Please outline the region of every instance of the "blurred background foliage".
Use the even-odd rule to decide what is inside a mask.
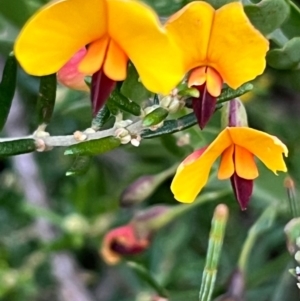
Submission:
[[[169,189],[172,177],[166,177],[154,192],[142,202],[128,208],[120,206],[121,193],[134,181],[144,175],[156,175],[179,163],[192,149],[188,147],[177,147],[177,140],[189,134],[194,147],[202,146],[213,139],[219,130],[221,113],[217,112],[203,133],[196,126],[172,136],[168,135],[153,139],[145,139],[138,148],[128,145],[92,159],[91,166],[84,176],[66,177],[66,172],[72,164],[72,159],[63,155],[63,149],[57,148],[49,152],[32,154],[0,159],[0,300],[15,301],[35,300],[122,301],[164,300],[155,297],[155,289],[124,261],[116,266],[108,266],[99,255],[103,235],[113,228],[128,223],[137,211],[159,204],[178,206]],[[223,294],[227,290],[229,278],[236,268],[247,239],[251,246],[246,262],[245,270],[246,282],[245,300],[254,301],[299,300],[299,290],[296,285],[296,279],[288,273],[288,269],[296,266],[292,256],[288,253],[283,229],[292,216],[288,209],[288,199],[284,185],[285,175],[275,176],[259,164],[260,176],[255,182],[255,189],[248,211],[241,212],[227,181],[218,181],[213,175],[203,193],[228,190],[227,194],[199,205],[178,216],[157,232],[148,249],[142,254],[129,258],[143,265],[160,285],[167,290],[171,301],[197,300],[208,244],[208,237],[214,208],[219,203],[225,203],[229,208],[230,213],[213,297]],[[289,147],[289,156],[286,160],[290,176],[300,184],[300,79],[299,62],[296,57],[291,67],[278,69],[276,64],[285,64],[285,60],[270,54],[270,64],[265,73],[254,82],[254,90],[243,96],[248,115],[250,126],[277,136]],[[243,1],[247,13],[254,24],[270,37],[272,49],[282,49],[287,41],[300,35],[300,12],[287,1]],[[52,120],[47,130],[53,135],[65,135],[90,126],[91,118],[91,108],[88,94],[72,91],[59,86],[55,109]],[[27,135],[37,128],[35,109],[39,83],[37,78],[29,76],[19,70],[17,90],[8,122],[2,136]],[[15,38],[24,23],[47,0],[0,0],[0,38],[1,70],[7,55],[12,49]],[[189,2],[184,0],[146,0],[163,18],[168,16]],[[262,7],[270,5],[277,3],[278,16],[272,16],[273,22],[261,22],[256,3]],[[74,284],[75,295],[61,291],[68,280]],[[251,228],[266,211],[267,225]],[[206,1],[217,7],[232,1],[228,0],[212,0]],[[267,208],[277,208],[269,217]]]

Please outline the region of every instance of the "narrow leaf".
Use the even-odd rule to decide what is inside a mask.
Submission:
[[[66,173],[66,176],[72,176],[81,175],[85,174],[88,170],[90,166],[91,161],[91,157],[87,156],[80,156],[78,155],[75,159],[72,165]]]
[[[169,114],[168,110],[165,109],[161,107],[159,107],[157,108],[145,116],[143,120],[143,125],[144,127],[148,127],[156,125],[163,121],[168,115]]]
[[[34,139],[21,139],[19,140],[14,140],[10,141],[0,142],[0,157],[18,155],[32,152],[36,150],[36,146],[35,141]]]
[[[243,95],[244,94],[252,90],[253,89],[253,85],[250,83],[245,83],[237,89],[235,90],[231,88],[226,88],[222,89],[222,93],[221,94],[217,99],[217,103],[220,103],[228,101]]]
[[[173,133],[184,130],[196,124],[197,124],[197,120],[194,114],[195,113],[191,113],[186,115],[175,120],[168,120],[164,122],[164,126],[155,131],[148,130],[144,130],[142,134],[141,133],[142,138],[147,139],[152,138],[163,135]]]
[[[10,109],[14,95],[16,86],[17,72],[17,62],[14,55],[10,54],[6,61],[2,75],[2,80],[0,86],[0,108],[1,106],[0,115],[0,131],[2,130],[6,122]]]
[[[39,93],[37,103],[38,121],[39,125],[44,124],[49,124],[49,123],[51,119],[55,103],[57,83],[56,74],[51,74],[49,75],[43,76],[40,78],[40,82]]]
[[[93,117],[92,124],[92,128],[97,131],[98,130],[103,126],[110,116],[110,112],[107,106],[108,105],[104,105],[98,112],[94,119]]]
[[[133,115],[138,116],[141,114],[141,109],[139,105],[133,101],[131,101],[123,95],[116,89],[113,91],[112,91],[109,97],[109,102],[113,102],[118,108]]]
[[[141,265],[134,262],[127,262],[127,265],[133,270],[134,270],[139,277],[141,279],[142,279],[157,292],[159,296],[163,297],[167,297],[167,293],[165,289],[155,280],[148,270],[147,270]]]
[[[71,146],[66,149],[64,153],[66,155],[72,155],[91,156],[101,154],[109,151],[113,149],[118,147],[120,144],[120,139],[117,138],[112,136],[111,136],[103,138],[92,140],[86,142],[82,142]]]

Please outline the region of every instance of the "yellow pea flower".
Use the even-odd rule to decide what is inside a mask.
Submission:
[[[216,97],[220,95],[223,83],[228,84],[231,88],[236,89],[244,83],[253,79],[264,71],[266,63],[265,57],[269,47],[269,43],[258,30],[255,29],[245,14],[241,3],[237,2],[230,3],[216,10],[208,3],[201,1],[195,1],[187,5],[171,17],[165,25],[166,30],[181,50],[182,73],[178,77],[179,81],[189,71],[188,85],[196,87],[200,92],[200,98],[193,101],[193,106],[201,128],[203,128],[214,111],[216,101]]]
[[[58,72],[81,48],[87,46],[87,52],[78,67],[79,72],[91,75],[102,69],[106,77],[114,81],[124,80],[126,76],[128,58],[133,62],[139,73],[142,81],[149,90],[159,93],[166,94],[172,89],[176,82],[178,76],[173,77],[172,68],[177,63],[169,60],[170,52],[176,53],[176,49],[167,34],[154,11],[146,5],[138,1],[132,0],[59,0],[50,3],[42,8],[26,23],[16,41],[14,49],[15,55],[26,72],[33,75],[40,76]]]
[[[276,137],[263,132],[246,127],[228,127],[223,130],[211,144],[206,148],[196,151],[186,158],[179,166],[175,176],[171,185],[171,189],[176,199],[181,202],[190,203],[194,201],[197,195],[207,183],[211,167],[220,155],[221,158],[218,174],[219,180],[231,179],[234,191],[242,209],[246,209],[248,203],[252,192],[252,181],[259,175],[255,161],[254,156],[261,160],[265,165],[268,168],[276,174],[278,170],[286,173],[287,169],[282,154],[287,156],[288,152],[287,147]],[[239,185],[243,185],[244,191],[240,189]]]

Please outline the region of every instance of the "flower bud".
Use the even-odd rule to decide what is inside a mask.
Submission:
[[[175,113],[184,107],[185,103],[185,102],[180,99],[179,98],[177,95],[173,96],[169,95],[165,97],[160,101],[161,108],[162,107],[170,112],[168,113]]]
[[[125,207],[134,205],[139,203],[143,201],[151,195],[155,190],[157,186],[155,178],[155,176],[147,175],[139,178],[131,184],[123,191],[121,195],[120,200],[121,205]]]
[[[290,210],[292,217],[296,218],[299,217],[300,217],[300,208],[298,202],[296,193],[295,184],[292,178],[290,177],[286,177],[284,181],[284,186],[286,189],[289,205]]]
[[[100,252],[104,261],[108,264],[113,265],[118,263],[124,255],[135,255],[140,253],[144,251],[149,245],[149,237],[147,236],[142,237],[138,236],[137,232],[132,224],[128,224],[126,225],[112,230],[105,235]]]
[[[173,166],[166,170],[165,170],[158,174],[154,175],[146,175],[140,177],[126,188],[122,193],[120,199],[120,204],[124,207],[128,207],[142,202],[151,195],[162,182],[172,175],[173,175],[177,167],[178,166]]]
[[[222,128],[231,127],[247,127],[248,125],[247,116],[246,111],[242,102],[237,98],[234,99],[225,103],[224,104],[222,109],[221,124]]]
[[[120,127],[122,128],[118,128],[115,132],[115,137],[119,138],[121,142],[121,144],[126,144],[130,142],[131,140],[131,136],[129,132],[129,131],[124,128]]]

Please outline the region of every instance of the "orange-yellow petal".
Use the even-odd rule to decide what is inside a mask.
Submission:
[[[222,180],[230,178],[233,174],[235,170],[233,159],[234,147],[234,146],[232,143],[222,154],[222,155],[218,172],[218,179]]]
[[[171,189],[176,200],[186,203],[190,203],[194,201],[197,195],[201,190],[207,182],[211,167],[216,160],[224,151],[227,148],[233,143],[228,132],[223,130],[218,136],[209,146],[202,154],[202,155],[192,162],[191,161],[187,164],[181,164],[178,169],[173,180],[171,185]]]
[[[224,81],[232,88],[237,88],[242,84],[253,79],[264,71],[266,63],[265,57],[269,47],[269,43],[258,30],[255,29],[243,11],[243,5],[239,2],[235,2],[225,5],[216,11],[211,32],[207,56],[208,64],[216,69],[220,74]]]
[[[182,53],[182,59],[181,57],[185,72],[186,72],[196,67],[205,66],[207,65],[207,54],[214,15],[215,11],[211,5],[202,1],[195,1],[187,5],[169,19],[165,25],[165,27],[169,34],[176,42]]]
[[[88,47],[87,53],[86,55],[81,62],[79,66],[79,70],[84,73],[92,75],[93,74],[101,68],[104,60],[105,55],[107,51],[108,41],[109,43],[109,37],[105,35],[103,37],[91,43]]]
[[[107,31],[106,8],[106,4],[104,0],[59,0],[61,1],[52,2],[45,6],[40,10],[26,23],[16,41],[14,48],[15,55],[26,72],[33,75],[41,76],[57,72],[77,51],[87,44],[100,38]]]
[[[135,66],[140,76],[142,83],[151,91],[164,94],[168,94],[180,81],[184,75],[181,62],[178,58],[180,57],[178,46],[174,44],[171,38],[167,35],[165,30],[160,23],[156,13],[149,7],[143,3],[138,1],[122,0],[108,0],[109,22],[109,33],[112,38],[123,50]]]
[[[197,86],[204,84],[206,82],[206,78],[207,76],[206,71],[207,67],[206,66],[202,66],[202,67],[195,68],[190,74],[188,80],[188,87]]]
[[[107,77],[116,81],[120,81],[125,79],[126,78],[128,57],[127,56],[124,52],[117,44],[114,40],[111,39],[108,48],[107,53],[104,64],[104,71]]]
[[[286,172],[287,170],[286,165],[283,159],[283,154],[287,157],[288,151],[286,146],[276,137],[263,132],[246,127],[231,127],[225,129],[229,134],[234,144],[235,144],[244,148],[254,155],[263,162],[266,166],[268,168],[276,174],[277,174],[277,171],[281,171]]]
[[[259,174],[258,171],[254,158],[253,154],[243,147],[239,146],[240,145],[235,145],[235,150],[234,154],[235,158],[235,170],[238,176],[244,179],[251,180],[257,178]]]
[[[214,68],[208,67],[207,68],[207,79],[206,81],[207,89],[210,95],[217,97],[221,94],[222,84],[223,86],[223,81],[220,75]]]

